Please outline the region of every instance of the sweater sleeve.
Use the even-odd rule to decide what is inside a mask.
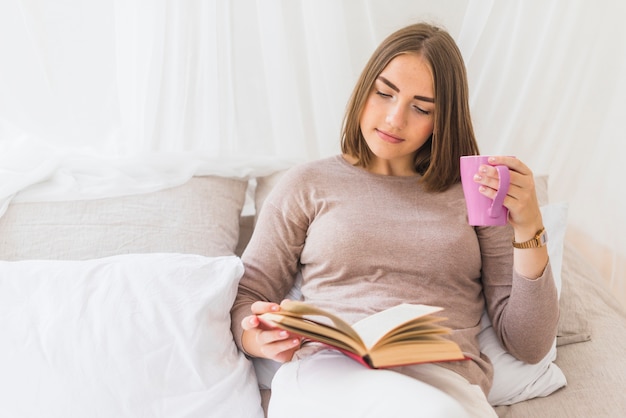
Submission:
[[[239,348],[243,350],[242,341],[243,329],[241,325],[242,320],[251,313],[251,305],[256,301],[269,301],[279,303],[287,294],[294,284],[299,265],[299,259],[304,243],[309,222],[307,214],[307,209],[303,207],[302,191],[297,187],[298,182],[293,173],[287,172],[271,192],[258,216],[253,234],[242,256],[245,272],[239,284],[238,291],[231,313],[231,328],[234,339]]]
[[[527,363],[537,363],[548,353],[555,339],[559,315],[557,292],[549,262],[542,274],[538,279],[530,279],[522,276],[513,270],[513,249],[511,245],[512,232],[510,227],[477,228],[483,262],[482,280],[487,309],[495,331],[503,346],[510,354]]]

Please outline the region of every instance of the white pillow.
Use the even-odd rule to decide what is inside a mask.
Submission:
[[[0,262],[0,390],[3,416],[63,418],[72,416],[81,417],[263,417],[258,386],[251,363],[236,349],[230,329],[230,311],[243,270],[242,262],[235,256],[209,258],[197,255],[155,253],[151,254],[132,254],[82,261],[32,261]]]
[[[563,373],[557,365],[553,363],[557,356],[556,339],[548,354],[539,362],[535,364],[530,364],[520,361],[504,350],[496,336],[488,316],[484,312],[481,322],[482,329],[478,336],[481,351],[489,357],[494,367],[494,381],[488,397],[489,402],[494,406],[501,405],[509,405],[537,397],[547,396],[556,390],[566,385],[566,379]],[[564,203],[541,206],[543,220],[548,236],[548,251],[556,287],[560,296],[563,247],[566,225],[568,205]]]

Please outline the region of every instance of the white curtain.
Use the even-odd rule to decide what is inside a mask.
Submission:
[[[475,127],[483,153],[513,154],[525,161],[537,174],[548,174],[551,201],[570,203],[568,237],[583,250],[626,304],[626,207],[621,160],[626,157],[625,135],[620,125],[626,112],[626,3],[619,0],[525,0],[517,2],[478,0],[189,0],[1,0],[0,5],[0,197],[22,199],[96,197],[152,190],[180,183],[193,174],[258,175],[296,163],[337,153],[344,107],[358,74],[376,45],[391,31],[411,22],[426,20],[445,26],[457,40],[467,63]]]

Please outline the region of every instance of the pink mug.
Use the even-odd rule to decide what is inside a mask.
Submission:
[[[508,209],[503,205],[503,201],[509,191],[510,175],[508,167],[501,165],[494,166],[498,170],[500,182],[497,193],[493,200],[483,195],[479,191],[480,185],[473,180],[474,175],[479,172],[479,167],[484,164],[488,164],[488,156],[462,156],[460,162],[461,180],[466,203],[469,224],[473,226],[499,226],[506,225],[508,220]]]

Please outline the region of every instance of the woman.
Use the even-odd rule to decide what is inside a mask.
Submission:
[[[548,352],[555,337],[558,314],[558,302],[545,245],[527,249],[512,248],[511,238],[518,243],[532,239],[543,226],[531,172],[521,161],[510,157],[496,157],[476,173],[475,180],[483,194],[493,199],[498,185],[497,163],[510,167],[512,184],[504,203],[509,210],[509,225],[502,227],[469,227],[460,180],[459,157],[478,153],[469,112],[466,72],[461,54],[448,32],[427,24],[415,24],[399,30],[384,40],[367,64],[353,92],[344,122],[340,155],[297,166],[284,175],[263,206],[252,238],[242,258],[246,268],[232,312],[234,340],[246,354],[284,362],[273,380],[269,417],[367,417],[424,416],[429,417],[496,416],[486,398],[493,377],[489,360],[481,355],[477,340],[482,312],[486,309],[503,346],[518,359],[536,363]],[[257,314],[280,309],[277,305],[292,287],[299,272],[302,277],[301,291],[305,300],[352,322],[402,302],[442,306],[453,332],[451,337],[471,360],[406,366],[385,370],[369,370],[341,354],[314,342],[301,345],[300,338],[280,329],[261,326]]]

